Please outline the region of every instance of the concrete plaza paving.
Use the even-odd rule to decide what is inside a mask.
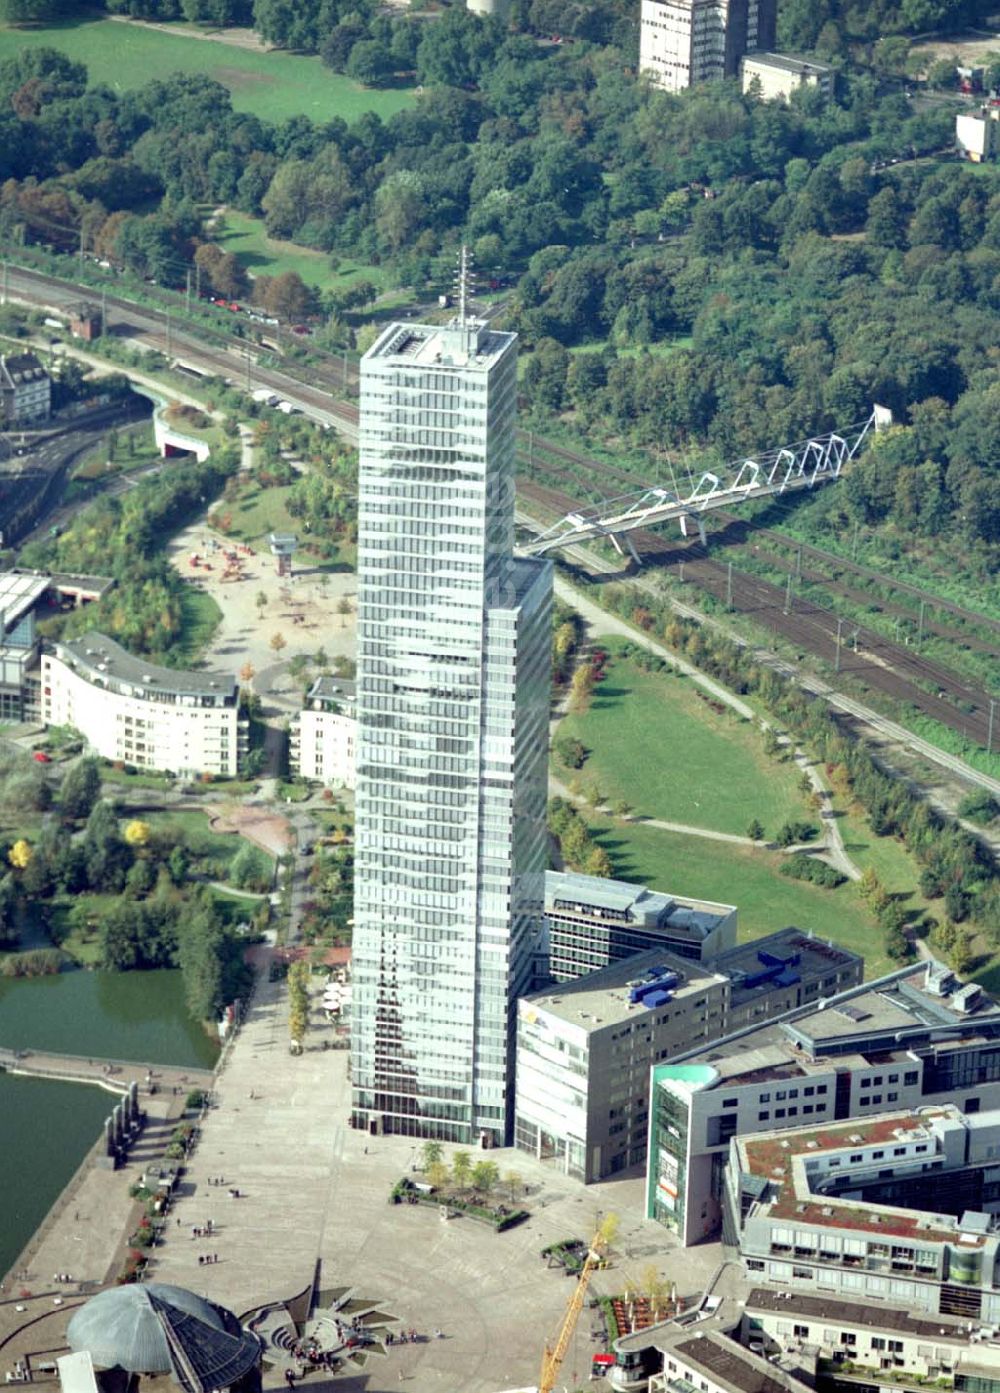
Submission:
[[[290,1298],[310,1285],[320,1262],[320,1288],[353,1288],[357,1295],[427,1336],[439,1328],[445,1337],[396,1347],[370,1357],[362,1373],[336,1376],[309,1375],[307,1385],[372,1392],[405,1382],[415,1393],[477,1393],[536,1384],[543,1345],[559,1328],[572,1285],[540,1258],[540,1249],[557,1238],[590,1236],[601,1214],[613,1209],[621,1219],[614,1266],[595,1275],[594,1291],[621,1292],[627,1276],[638,1280],[651,1264],[684,1295],[700,1290],[719,1264],[720,1250],[713,1245],[682,1254],[660,1227],[642,1218],[643,1181],[638,1175],[586,1188],[518,1151],[493,1152],[502,1174],[515,1169],[529,1186],[530,1221],[502,1235],[463,1217],[443,1223],[434,1207],[389,1204],[389,1190],[414,1161],[417,1145],[405,1138],[371,1138],[350,1129],[347,1051],[321,1048],[328,1030],[316,1005],[304,1055],[289,1055],[285,986],[263,982],[216,1088],[217,1107],[208,1113],[165,1244],[155,1251],[150,1278],[189,1287],[241,1314],[262,1303]],[[587,1379],[596,1316],[584,1310],[564,1368],[568,1387]],[[210,1218],[215,1232],[209,1239],[190,1236]],[[283,1383],[276,1370],[266,1381],[272,1387]],[[218,1262],[199,1264],[198,1257],[218,1254]]]

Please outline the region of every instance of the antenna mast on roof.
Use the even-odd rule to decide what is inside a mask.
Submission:
[[[466,326],[468,305],[474,289],[474,276],[472,268],[472,259],[467,247],[464,243],[460,251],[459,264],[456,285],[458,296],[458,321],[461,326]]]

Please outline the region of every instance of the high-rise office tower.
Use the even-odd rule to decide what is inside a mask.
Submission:
[[[639,70],[651,75],[656,85],[670,91],[681,91],[695,83],[737,75],[741,58],[750,50],[773,48],[775,41],[777,0],[641,0],[640,53]]]
[[[368,1129],[466,1142],[510,1136],[515,1002],[529,987],[542,922],[550,652],[551,569],[549,563],[516,559],[512,549],[515,451],[516,339],[466,317],[463,309],[447,326],[392,323],[361,360],[358,572],[357,776],[352,1025],[353,1122]]]

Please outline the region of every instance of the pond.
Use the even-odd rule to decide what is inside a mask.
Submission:
[[[112,973],[77,970],[46,977],[0,980],[0,1047],[38,1049],[119,1060],[212,1068],[219,1049],[186,1011],[180,971],[165,969],[145,972]]]
[[[180,971],[108,973],[77,970],[50,977],[0,980],[0,1045],[10,1048],[48,1050],[91,1057],[193,1067],[212,1067],[219,1049],[187,1014]],[[0,1276],[4,1275],[100,1133],[104,1120],[115,1104],[114,1096],[97,1087],[0,1074]]]
[[[104,1120],[116,1103],[115,1097],[99,1087],[0,1074],[0,1210],[0,1277],[6,1273],[101,1132]]]

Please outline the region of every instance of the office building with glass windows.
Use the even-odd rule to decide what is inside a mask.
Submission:
[[[460,314],[446,325],[391,323],[361,361],[359,475],[356,866],[352,1025],[353,1124],[366,1129],[463,1142],[503,1143],[512,1132],[514,1011],[517,998],[530,988],[534,959],[541,950],[550,659],[551,565],[513,557],[516,379],[516,337]]]
[[[1000,1107],[1000,1009],[976,983],[963,986],[949,969],[934,961],[913,964],[849,990],[826,994],[781,1018],[675,1056],[653,1067],[649,1112],[647,1213],[690,1245],[716,1237],[721,1225],[726,1242],[737,1244],[735,1228],[725,1228],[724,1178],[731,1140],[786,1127],[825,1127],[850,1120],[858,1133],[888,1111],[921,1110],[954,1102],[966,1115]]]
[[[879,1118],[732,1138],[726,1172],[726,1202],[730,1227],[751,1278],[789,1285],[792,1289],[857,1297],[922,1312],[990,1322],[1000,1320],[1000,1290],[996,1284],[1000,1257],[1000,1166],[1000,1112],[967,1115],[949,1103],[936,1108],[882,1114]]]

